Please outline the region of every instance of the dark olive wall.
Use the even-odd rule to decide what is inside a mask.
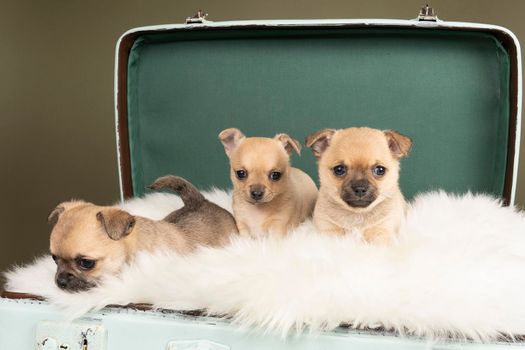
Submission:
[[[114,131],[113,90],[114,46],[120,34],[133,27],[166,23],[180,23],[200,7],[208,12],[210,20],[263,19],[348,18],[386,18],[407,19],[414,18],[423,2],[414,0],[398,1],[389,0],[293,1],[272,0],[258,1],[236,0],[209,1],[166,0],[160,1],[114,0],[109,1],[49,0],[0,0],[0,184],[2,188],[0,203],[0,271],[17,262],[23,262],[47,250],[49,230],[45,219],[51,209],[61,201],[73,198],[80,198],[102,204],[118,200],[118,187]],[[525,10],[525,2],[521,0],[494,1],[484,0],[434,0],[431,5],[435,7],[440,17],[446,20],[497,24],[511,29],[525,43],[525,21],[521,18]],[[521,146],[521,168],[518,186],[518,203],[525,204],[525,147]]]

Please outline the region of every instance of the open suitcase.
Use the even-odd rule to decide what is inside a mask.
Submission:
[[[519,155],[521,99],[521,58],[518,40],[508,29],[492,25],[441,21],[426,7],[415,20],[297,20],[210,22],[200,14],[187,19],[186,24],[154,26],[133,29],[123,35],[117,45],[115,86],[117,141],[122,199],[143,195],[147,184],[160,175],[175,174],[186,177],[201,188],[230,186],[227,161],[216,135],[221,129],[236,126],[248,135],[271,135],[283,131],[299,139],[323,127],[340,128],[362,125],[383,129],[397,129],[414,140],[413,152],[403,163],[401,186],[408,199],[418,192],[440,188],[454,192],[487,192],[502,198],[508,204],[513,204]],[[189,349],[287,349],[458,348],[504,348],[509,343],[434,342],[377,331],[357,331],[342,327],[334,332],[293,336],[287,339],[239,329],[223,320],[173,312],[157,312],[142,308],[109,307],[73,322],[66,322],[58,310],[30,296],[5,292],[0,302],[0,349]],[[293,161],[294,165],[307,171],[316,179],[316,163],[309,151]]]

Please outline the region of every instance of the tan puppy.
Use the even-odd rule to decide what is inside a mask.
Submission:
[[[246,138],[239,129],[231,128],[223,131],[218,135],[230,160],[231,172],[231,178],[234,187],[233,196],[233,211],[240,234],[255,237],[267,234],[282,236],[302,222],[312,214],[317,194],[317,188],[312,179],[304,172],[290,166],[290,155],[293,149],[300,155],[300,143],[285,134],[278,134],[274,138],[254,137]]]
[[[389,243],[404,222],[406,203],[398,185],[400,159],[408,154],[412,143],[408,137],[391,130],[384,131],[368,128],[350,128],[341,130],[327,129],[321,130],[308,136],[306,140],[306,146],[312,148],[314,154],[318,159],[320,182],[319,196],[314,213],[314,223],[321,232],[340,234],[349,233],[356,229],[361,233],[364,240],[370,242]]]
[[[153,251],[161,249],[174,250],[182,254],[189,253],[200,245],[221,246],[229,242],[230,236],[237,231],[234,219],[229,212],[206,200],[194,186],[180,177],[168,176],[157,180],[151,187],[155,189],[164,187],[171,188],[179,194],[184,203],[183,207],[167,216],[164,220],[156,221],[133,215],[116,207],[104,207],[81,201],[63,202],[53,210],[49,217],[49,221],[54,224],[50,240],[50,251],[57,265],[55,280],[58,287],[67,291],[75,291],[86,290],[95,286],[105,276],[117,274],[125,263],[130,262],[139,251]]]

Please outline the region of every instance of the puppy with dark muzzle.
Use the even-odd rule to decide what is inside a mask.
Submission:
[[[218,135],[230,160],[231,176],[233,184],[233,210],[240,234],[253,237],[258,237],[268,235],[283,236],[291,229],[297,226],[312,214],[317,194],[317,187],[311,178],[301,170],[290,166],[290,156],[293,149],[300,154],[300,143],[285,134],[277,134],[274,138],[258,137],[245,137],[239,129],[231,128],[223,131]]]
[[[320,182],[319,194],[313,217],[315,225],[321,232],[340,234],[358,232],[366,242],[389,243],[404,223],[406,203],[398,184],[400,164],[400,159],[408,154],[412,143],[410,138],[391,130],[384,131],[368,128],[349,128],[340,130],[324,129],[310,135],[306,138],[306,146],[310,148],[318,159]]]
[[[116,207],[104,207],[81,201],[64,202],[57,206],[49,216],[49,222],[54,225],[50,239],[50,251],[57,265],[55,280],[58,287],[71,292],[86,290],[97,285],[104,276],[117,274],[126,263],[130,263],[139,251],[174,250],[181,254],[188,254],[201,245],[212,246],[224,246],[237,231],[233,216],[226,210],[208,201],[204,197],[193,185],[182,178],[173,176],[167,176],[158,179],[149,187],[153,189],[169,188],[178,193],[184,203],[183,207],[175,211],[162,220],[157,221],[138,216],[134,216]]]

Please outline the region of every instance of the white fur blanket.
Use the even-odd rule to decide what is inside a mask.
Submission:
[[[318,235],[309,221],[284,240],[262,240],[237,239],[224,249],[203,249],[190,256],[182,257],[172,253],[141,255],[133,266],[126,267],[120,277],[109,278],[102,285],[88,292],[70,294],[59,290],[52,281],[56,266],[48,256],[36,260],[32,265],[16,268],[7,274],[7,290],[38,294],[74,316],[111,304],[150,303],[157,307],[181,310],[205,309],[209,314],[230,315],[240,326],[248,326],[285,335],[294,330],[332,329],[342,323],[350,324],[354,327],[382,327],[400,332],[433,337],[450,336],[489,340],[504,334],[525,335],[525,215],[512,208],[502,207],[498,201],[489,197],[469,195],[458,197],[439,192],[420,196],[412,203],[408,216],[407,231],[393,247],[376,247],[357,242],[351,237],[340,238]],[[127,202],[123,206],[133,213],[159,219],[181,204],[177,197],[165,194],[155,194],[142,199]],[[212,200],[230,209],[230,197],[226,192],[215,191],[207,194]]]

